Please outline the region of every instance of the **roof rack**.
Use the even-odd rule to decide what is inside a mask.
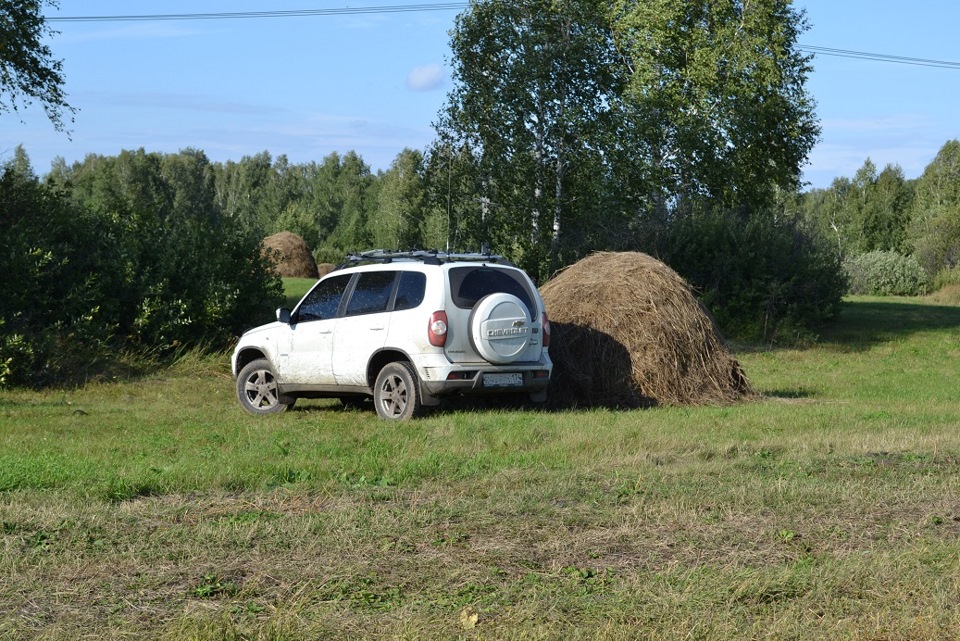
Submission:
[[[373,263],[377,262],[388,263],[397,260],[418,260],[428,264],[438,265],[446,262],[465,261],[477,261],[497,263],[513,266],[513,264],[502,256],[487,252],[465,253],[442,252],[437,250],[407,250],[409,251],[376,249],[358,253],[348,254],[344,263],[338,266],[338,269],[362,263]]]

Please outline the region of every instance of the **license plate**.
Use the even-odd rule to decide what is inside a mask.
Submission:
[[[483,375],[483,385],[486,387],[517,387],[523,385],[523,377],[521,373],[489,373]]]

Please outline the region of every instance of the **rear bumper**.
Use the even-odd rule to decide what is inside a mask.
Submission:
[[[425,392],[433,396],[441,396],[457,394],[478,394],[511,392],[524,393],[534,393],[545,391],[549,384],[550,371],[546,370],[539,371],[509,372],[497,372],[497,374],[504,373],[518,373],[522,378],[522,384],[489,383],[489,377],[484,376],[482,372],[472,372],[472,378],[457,379],[436,381],[421,381]]]
[[[518,393],[539,394],[545,392],[549,384],[552,373],[552,363],[546,355],[541,361],[517,363],[506,365],[492,365],[488,363],[451,363],[444,358],[428,358],[427,362],[415,363],[424,394],[437,397],[461,394],[465,395],[495,393]]]

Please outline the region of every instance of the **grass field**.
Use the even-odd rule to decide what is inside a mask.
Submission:
[[[842,321],[811,348],[773,350],[740,345],[736,355],[764,400],[730,407],[548,413],[486,410],[440,412],[401,426],[380,423],[371,411],[345,410],[331,401],[300,403],[292,412],[264,419],[244,416],[235,399],[226,357],[187,356],[172,369],[138,381],[92,385],[78,391],[0,391],[0,638],[331,639],[960,639],[960,308],[922,300],[861,298],[845,303]]]

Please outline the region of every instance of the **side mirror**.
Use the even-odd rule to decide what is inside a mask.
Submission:
[[[286,324],[291,324],[291,310],[287,308],[283,307],[277,309],[276,314],[278,322]]]

